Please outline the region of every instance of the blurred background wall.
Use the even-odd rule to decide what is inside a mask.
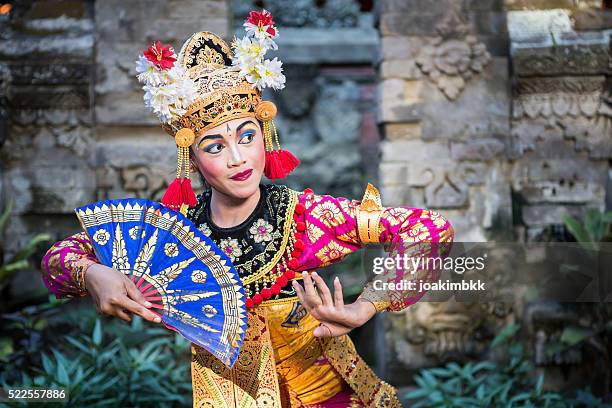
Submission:
[[[153,39],[171,43],[177,51],[189,34],[206,29],[231,39],[250,9],[261,6],[271,11],[280,30],[278,55],[284,64],[288,86],[280,93],[265,95],[276,102],[280,113],[277,124],[282,142],[302,159],[303,165],[285,181],[291,187],[359,199],[368,180],[381,188],[384,205],[407,205],[440,210],[454,224],[457,241],[571,241],[562,216],[581,216],[589,209],[612,210],[612,134],[611,53],[612,13],[609,1],[582,0],[299,0],[295,1],[147,0],[26,0],[0,3],[0,193],[4,209],[10,198],[15,203],[0,246],[6,258],[18,251],[37,233],[46,232],[53,242],[79,230],[72,208],[98,199],[131,196],[158,199],[173,176],[174,144],[143,106],[142,93],[133,73],[136,57]],[[538,351],[583,316],[601,316],[599,306],[533,304],[520,301],[514,304],[425,303],[377,320],[378,337],[363,341],[379,371],[394,384],[409,385],[411,372],[452,360],[467,361],[485,358],[489,340],[510,322],[523,324],[527,345]],[[587,349],[533,357],[538,369],[547,371],[547,387],[558,388],[595,383],[594,376],[610,379],[610,368],[601,368]],[[14,308],[43,293],[36,265],[43,252],[40,248],[32,267],[21,270],[3,285],[4,308]]]

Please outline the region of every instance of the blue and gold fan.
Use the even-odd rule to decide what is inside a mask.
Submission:
[[[237,272],[227,255],[208,237],[198,230],[193,223],[181,214],[158,203],[144,199],[122,199],[101,201],[74,209],[82,226],[89,237],[100,262],[121,272],[132,279],[143,295],[161,311],[162,322],[194,343],[206,349],[225,364],[232,367],[238,355],[244,338],[247,322],[244,289]]]

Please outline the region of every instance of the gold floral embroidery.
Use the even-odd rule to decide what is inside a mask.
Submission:
[[[432,211],[431,214],[431,219],[434,225],[438,228],[443,228],[446,224],[447,220],[438,213]]]
[[[319,228],[315,225],[311,223],[307,223],[307,234],[310,242],[314,243],[320,239],[324,234],[324,232]]]
[[[317,205],[312,211],[312,216],[317,218],[327,226],[332,227],[339,225],[345,222],[346,220],[343,213],[340,210],[340,208],[330,201],[326,201]]]
[[[53,272],[51,273],[56,273],[59,265],[60,257],[60,253],[55,253],[50,257],[49,258],[48,263],[49,269]]]
[[[68,268],[70,268],[72,263],[77,260],[79,259],[79,257],[76,253],[72,252],[69,252],[65,254],[63,261],[64,266]]]
[[[351,249],[343,246],[335,241],[331,241],[327,244],[316,253],[317,258],[324,262],[327,262],[333,260],[338,259],[351,252]]]
[[[346,213],[354,217],[355,215],[355,209],[359,204],[360,203],[354,200],[339,200],[339,204],[342,210]]]
[[[349,242],[357,242],[357,231],[354,229],[353,229],[344,234],[338,236],[338,239]]]
[[[59,249],[73,246],[74,243],[70,240],[66,239],[57,243],[53,246],[53,249]]]
[[[298,196],[297,192],[285,186],[269,184],[263,186],[263,202],[262,210],[266,217],[256,217],[257,221],[252,223],[243,230],[234,232],[229,236],[224,233],[217,237],[217,230],[208,222],[207,207],[209,201],[210,193],[206,192],[198,197],[198,206],[192,208],[189,213],[189,218],[198,225],[206,225],[211,231],[210,237],[217,246],[222,247],[222,240],[230,238],[237,238],[239,255],[233,254],[232,262],[241,276],[243,284],[247,285],[261,278],[275,268],[281,258],[285,254],[293,222],[293,215]],[[253,227],[260,218],[273,227],[269,231],[270,241],[264,239],[260,242],[256,242],[249,230]],[[255,249],[254,245],[262,246],[263,248]],[[267,234],[263,234],[262,238],[267,238]],[[266,232],[270,229],[266,228]]]
[[[410,228],[409,233],[409,237],[411,241],[416,241],[425,240],[429,239],[430,234],[428,228],[421,223],[419,220],[417,223],[416,223]]]
[[[386,214],[386,218],[391,226],[395,226],[403,223],[411,215],[412,211],[404,208],[398,207],[388,208]]]

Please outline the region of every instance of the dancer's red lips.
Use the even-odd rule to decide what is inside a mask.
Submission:
[[[234,180],[241,181],[243,181],[249,178],[251,175],[253,171],[253,169],[249,169],[242,172],[238,173],[231,177],[230,178]]]

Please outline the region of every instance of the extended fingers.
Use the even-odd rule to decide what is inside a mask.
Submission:
[[[333,303],[330,291],[324,281],[316,272],[312,272],[312,277],[320,293],[323,306],[333,306]]]
[[[308,308],[305,301],[305,295],[303,287],[296,281],[295,280],[292,282],[292,286],[295,290],[298,297],[300,301],[307,309],[308,311]]]
[[[151,307],[151,303],[146,300],[144,296],[136,286],[129,278],[125,277],[125,283],[124,285],[127,292],[128,297],[134,301],[146,307]]]
[[[343,294],[342,290],[342,286],[338,277],[334,277],[334,298],[335,306],[338,308],[343,308],[344,306]]]
[[[312,278],[308,272],[303,272],[302,274],[304,285],[305,300],[311,308],[319,306],[322,304],[322,300],[317,292]]]
[[[128,299],[127,299],[133,308],[129,310],[139,315],[145,319],[156,323],[160,322],[159,316],[155,313],[147,309],[147,308],[152,306],[150,302],[145,299],[143,295],[133,282],[130,279],[126,278],[125,287],[127,291]]]
[[[158,323],[161,321],[157,315],[140,304],[127,297],[124,297],[117,300],[118,306],[119,307],[142,317],[147,320]]]
[[[120,308],[116,308],[115,311],[115,315],[121,319],[127,322],[131,322],[131,316],[123,310]]]

